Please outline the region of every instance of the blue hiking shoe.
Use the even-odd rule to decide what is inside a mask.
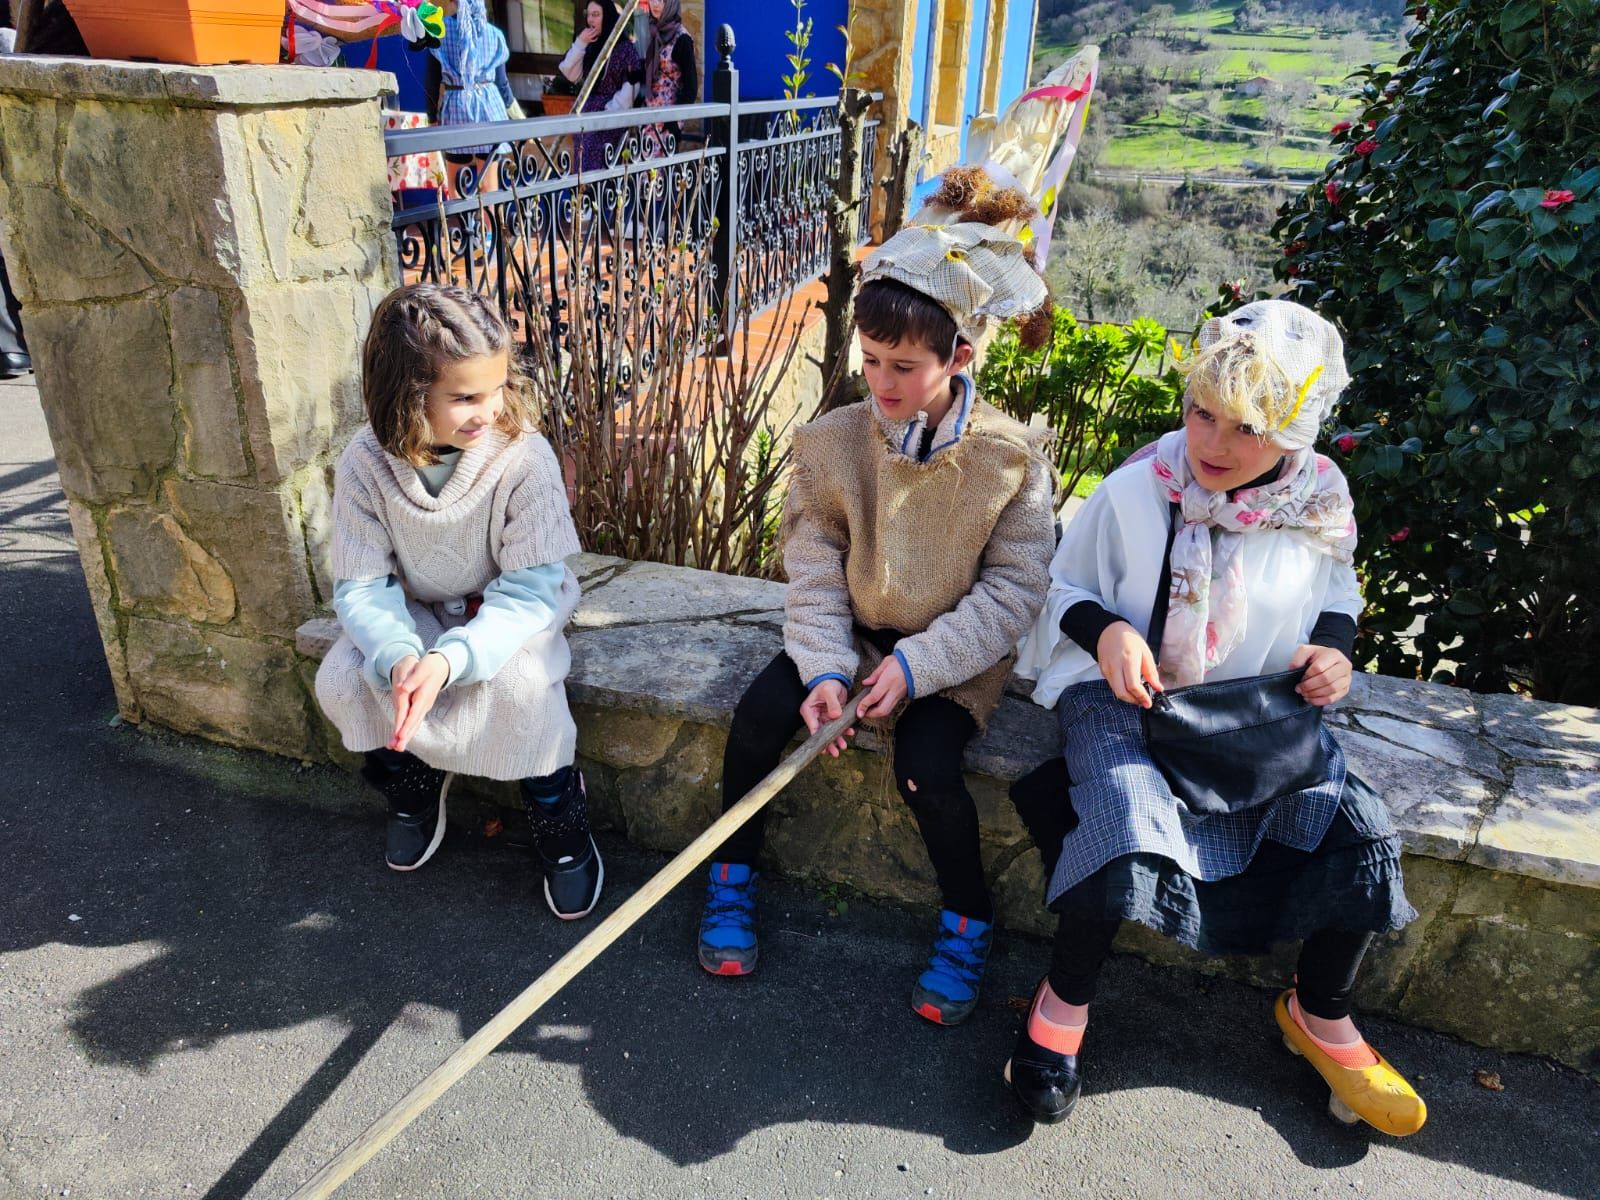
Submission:
[[[753,972],[757,963],[758,947],[755,925],[756,875],[748,865],[713,862],[711,866],[706,901],[699,932],[698,955],[700,965],[709,973],[725,976],[742,976]]]
[[[992,924],[942,909],[929,966],[918,978],[912,990],[911,1006],[917,1014],[937,1024],[956,1025],[972,1013],[978,1002],[979,988],[991,946]]]

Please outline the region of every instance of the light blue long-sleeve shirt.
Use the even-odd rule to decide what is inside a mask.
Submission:
[[[446,631],[431,649],[446,657],[450,670],[446,686],[463,686],[492,678],[530,637],[550,627],[556,617],[559,592],[565,576],[565,564],[553,563],[503,573],[485,588],[481,608],[467,624]],[[406,594],[395,575],[369,580],[341,580],[336,583],[334,607],[343,630],[364,656],[366,676],[377,686],[387,690],[394,665],[407,656],[421,657],[426,651],[406,605]]]

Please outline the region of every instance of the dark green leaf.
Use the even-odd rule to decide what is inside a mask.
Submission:
[[[1487,195],[1474,206],[1471,212],[1471,218],[1475,221],[1481,216],[1495,207],[1507,196],[1508,192],[1504,189],[1496,189]]]

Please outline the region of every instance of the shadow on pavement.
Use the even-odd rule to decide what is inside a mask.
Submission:
[[[532,869],[509,835],[490,843],[471,830],[455,830],[436,861],[413,877],[382,869],[380,807],[343,773],[109,724],[114,705],[77,564],[39,559],[6,562],[0,660],[9,663],[0,711],[13,735],[9,793],[0,809],[0,877],[8,881],[0,954],[45,945],[154,947],[146,962],[70,997],[68,1026],[90,1060],[150,1072],[165,1054],[205,1047],[226,1036],[333,1018],[349,1031],[336,1050],[242,1150],[210,1196],[246,1193],[380,1039],[416,1003],[452,1013],[463,1036],[472,1033],[590,927],[556,923],[534,898]],[[909,1013],[905,997],[931,931],[931,917],[863,903],[835,920],[813,889],[778,883],[763,906],[763,970],[748,981],[706,977],[692,957],[698,889],[683,886],[497,1052],[579,1064],[586,1103],[617,1131],[681,1165],[709,1162],[761,1128],[810,1120],[926,1133],[959,1155],[995,1155],[1029,1138],[1071,1138],[1071,1129],[1035,1131],[1004,1095],[999,1074],[1020,1017],[1011,1002],[1028,995],[1047,958],[1043,946],[1019,936],[1002,940],[980,1011],[960,1030],[932,1028]],[[1369,1141],[1331,1128],[1322,1115],[1327,1094],[1306,1067],[1279,1051],[1267,993],[1119,959],[1109,967],[1086,1046],[1087,1105],[1151,1087],[1258,1113],[1302,1164],[1331,1169],[1361,1160]],[[1366,1021],[1375,1044],[1422,1083],[1433,1117],[1403,1150],[1568,1195],[1600,1194],[1592,1140],[1549,1133],[1600,1127],[1600,1087],[1536,1059],[1490,1053],[1404,1027]],[[610,838],[607,912],[663,863]],[[1504,1097],[1472,1086],[1470,1066],[1491,1059],[1507,1083]],[[1508,1162],[1509,1144],[1545,1146],[1545,1153]],[[391,1100],[417,1081],[396,1079]]]

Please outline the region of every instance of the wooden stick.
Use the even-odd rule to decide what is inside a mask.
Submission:
[[[799,772],[853,723],[864,691],[847,700],[840,717],[824,725],[627,900],[480,1029],[471,1038],[291,1196],[290,1200],[326,1200],[340,1185],[512,1033],[691,872],[731,834],[771,801]]]
[[[596,82],[604,72],[615,47],[623,35],[639,4],[639,0],[627,0],[612,31],[597,57],[595,64],[584,81],[573,105],[573,114],[581,114],[583,105],[590,96]]]

